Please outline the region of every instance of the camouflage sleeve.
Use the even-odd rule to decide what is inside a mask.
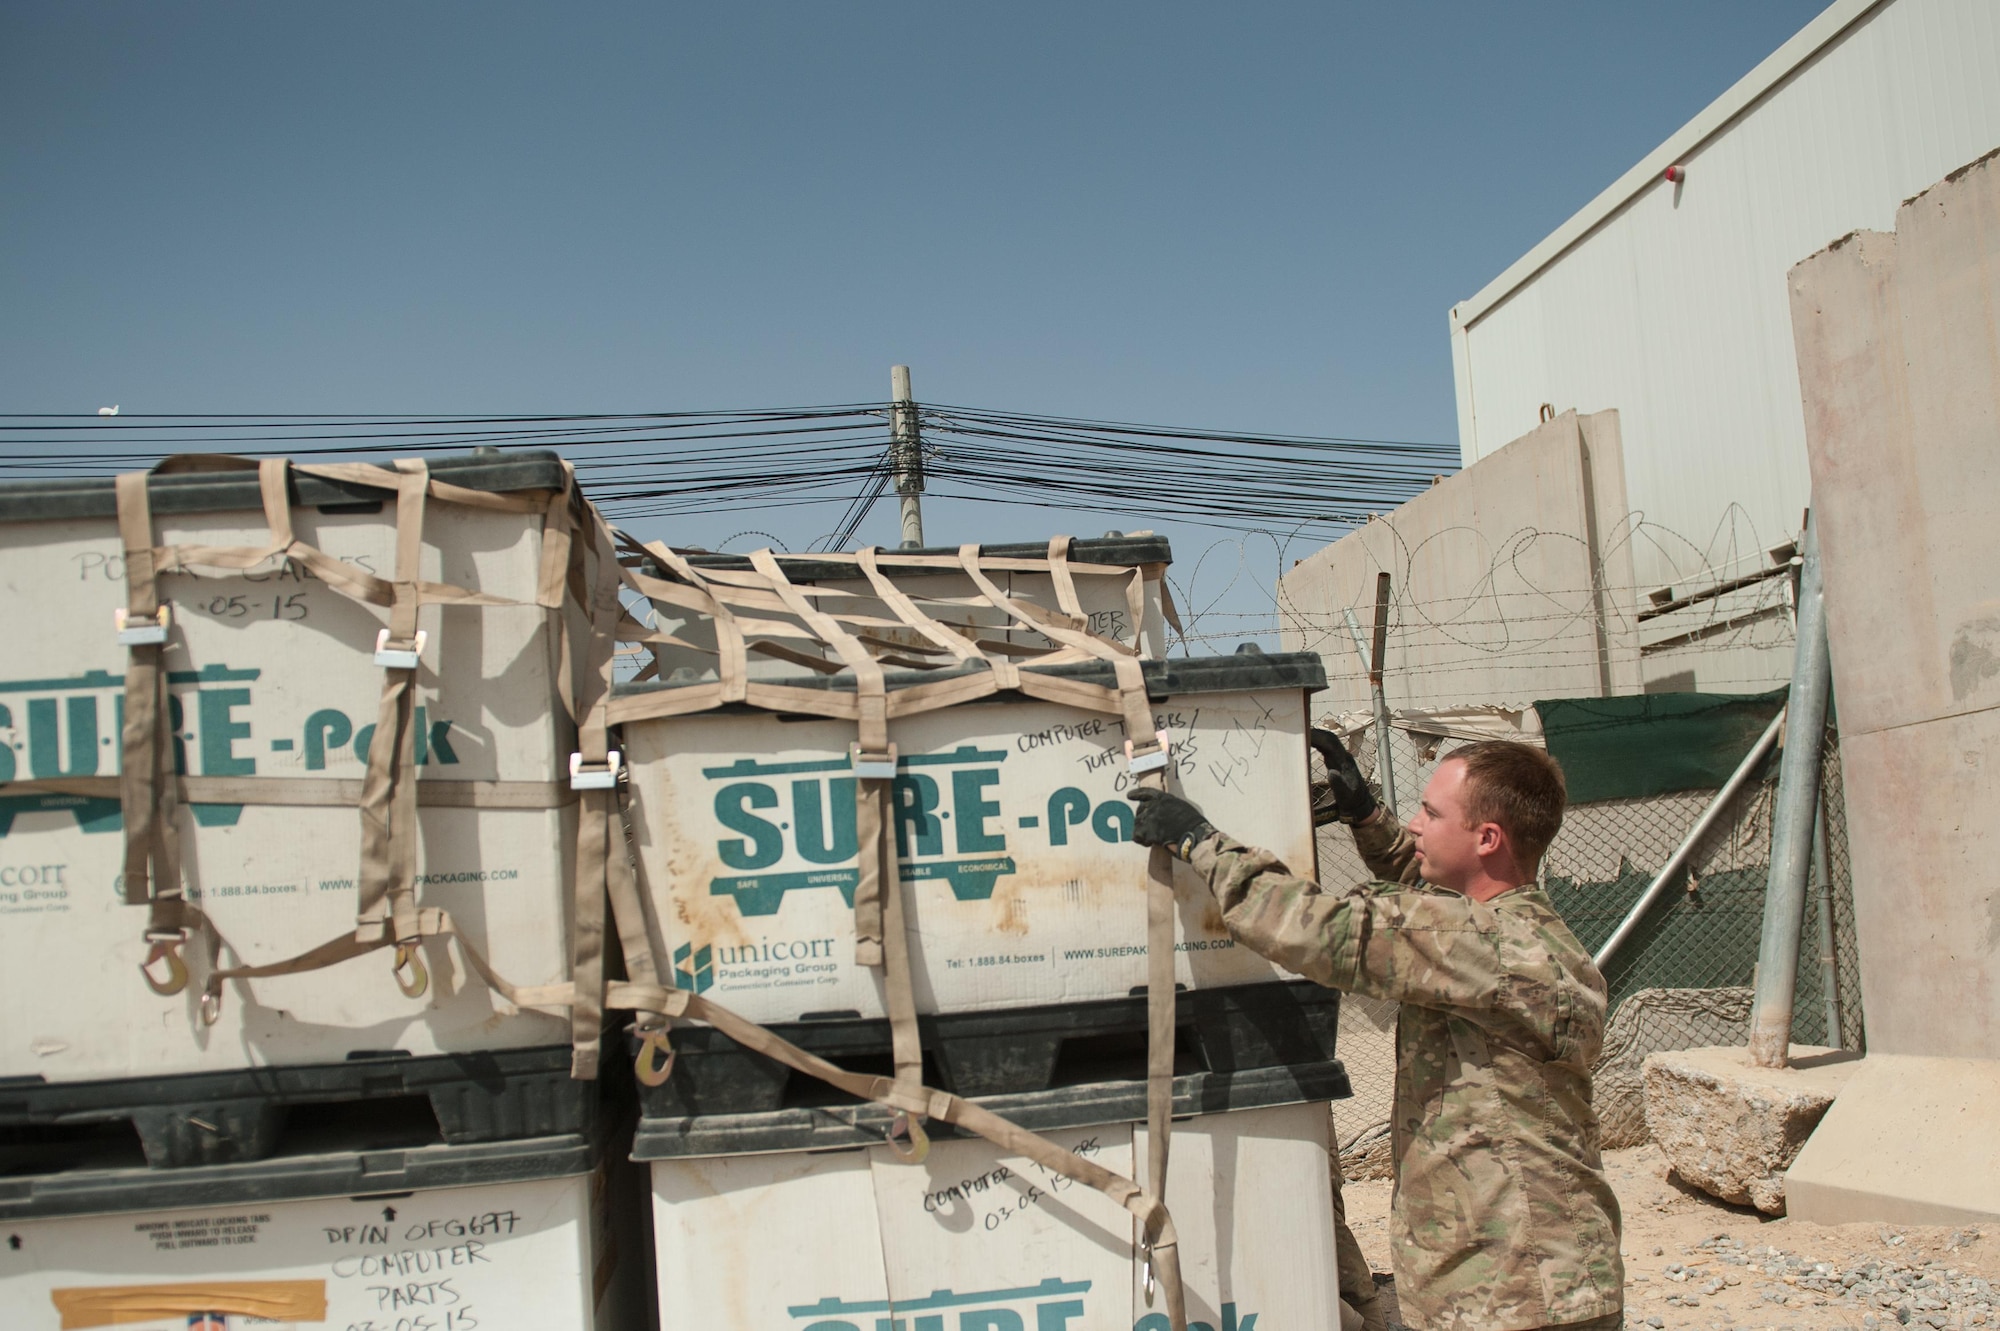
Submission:
[[[1414,841],[1405,828],[1385,806],[1379,806],[1376,814],[1366,821],[1351,827],[1354,843],[1366,866],[1377,881],[1412,885],[1420,880],[1414,858]]]
[[[1234,939],[1293,973],[1331,987],[1355,989],[1351,962],[1358,920],[1347,905],[1350,893],[1328,893],[1316,882],[1294,876],[1278,858],[1265,850],[1244,845],[1218,832],[1195,846],[1189,863],[1204,878],[1222,908],[1225,927]]]
[[[1217,833],[1196,846],[1190,863],[1206,879],[1222,909],[1225,928],[1239,942],[1286,969],[1331,988],[1458,1013],[1482,1025],[1539,1025],[1538,1014],[1513,1009],[1542,1007],[1506,935],[1478,926],[1468,899],[1451,893],[1402,890],[1393,885],[1373,884],[1331,891],[1291,874],[1275,856]]]

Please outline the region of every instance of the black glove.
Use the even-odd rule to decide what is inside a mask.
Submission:
[[[1366,820],[1379,807],[1376,798],[1352,757],[1336,734],[1325,729],[1313,728],[1309,732],[1309,743],[1322,759],[1328,775],[1325,784],[1315,783],[1313,789],[1313,810],[1315,827],[1337,820],[1351,825]]]
[[[1147,846],[1163,846],[1180,859],[1188,861],[1194,847],[1216,830],[1197,806],[1184,798],[1149,786],[1131,790],[1129,797],[1138,805],[1134,822],[1133,838],[1136,843]]]

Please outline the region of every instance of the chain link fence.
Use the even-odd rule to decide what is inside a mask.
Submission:
[[[1651,1051],[1747,1043],[1751,989],[1760,943],[1776,785],[1774,777],[1741,790],[1727,815],[1707,833],[1678,882],[1650,910],[1605,967],[1611,1013],[1594,1083],[1606,1146],[1635,1145],[1646,1140],[1639,1066]],[[1593,953],[1612,935],[1715,797],[1713,790],[1572,805],[1542,867],[1542,884],[1584,947]],[[1794,1042],[1862,1050],[1864,1042],[1849,860],[1836,736],[1826,733],[1821,822],[1802,933],[1793,1025]],[[1347,995],[1343,1000],[1339,1045],[1355,1094],[1334,1106],[1343,1170],[1350,1178],[1382,1177],[1389,1173],[1389,1121],[1394,1085],[1396,1004]],[[1392,755],[1400,814],[1410,816],[1436,766],[1467,741],[1391,728]],[[1335,823],[1319,832],[1320,879],[1331,886],[1370,878],[1345,828]],[[1358,763],[1379,788],[1373,727],[1347,737]]]

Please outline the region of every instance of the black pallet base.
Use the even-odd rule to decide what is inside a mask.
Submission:
[[[1069,1084],[1145,1075],[1146,999],[1143,991],[1125,999],[919,1017],[927,1083],[968,1098],[1034,1092]],[[1223,1072],[1327,1062],[1335,1057],[1339,992],[1301,981],[1176,992],[1176,1072]],[[669,1120],[701,1115],[758,1113],[840,1100],[839,1092],[741,1046],[713,1028],[688,1024],[672,1032],[677,1058],[669,1081],[657,1088],[640,1087],[642,1115]],[[831,1016],[769,1027],[785,1040],[854,1072],[889,1072],[891,1036],[887,1020]]]
[[[158,1077],[52,1084],[22,1079],[0,1080],[0,1155],[21,1157],[59,1149],[80,1130],[128,1122],[136,1132],[147,1164],[158,1169],[262,1160],[278,1151],[290,1110],[337,1104],[351,1121],[406,1110],[411,1099],[426,1100],[442,1141],[451,1145],[584,1133],[596,1123],[601,1084],[571,1080],[571,1046],[561,1045],[414,1057],[395,1051],[351,1056],[343,1063],[267,1067]],[[625,1060],[612,1058],[612,1067],[628,1066]]]
[[[411,1192],[567,1177],[589,1172],[608,1151],[603,1138],[567,1135],[456,1146],[374,1146],[369,1149],[339,1149],[347,1143],[321,1140],[315,1153],[282,1155],[264,1160],[166,1170],[125,1167],[80,1168],[0,1178],[0,1223],[61,1216],[186,1209],[224,1205],[258,1205],[325,1197],[394,1196]]]
[[[635,1137],[631,1158],[642,1161],[766,1152],[827,1150],[882,1145],[893,1113],[877,1104],[849,1102],[844,1105],[781,1110],[762,1114],[717,1115],[667,1120],[642,1118]],[[1345,1098],[1352,1094],[1347,1073],[1338,1059],[1308,1064],[1224,1072],[1193,1072],[1174,1079],[1174,1118]],[[1146,1119],[1147,1085],[1142,1079],[1093,1083],[1021,1094],[980,1097],[977,1104],[1033,1133]],[[933,1121],[925,1129],[934,1140],[971,1135],[950,1124]]]

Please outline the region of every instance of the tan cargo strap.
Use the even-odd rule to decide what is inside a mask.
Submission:
[[[420,578],[425,499],[481,509],[543,516],[544,545],[535,603],[559,616],[567,589],[575,487],[567,467],[562,489],[543,495],[496,495],[435,481],[421,461],[398,461],[394,470],[357,462],[295,467],[310,475],[397,492],[396,578],[386,581],[298,540],[291,521],[288,461],[185,454],[162,462],[156,474],[256,470],[269,540],[264,546],[155,545],[146,473],[120,474],[115,483],[121,541],[126,553],[128,604],[117,628],[129,651],[121,772],[115,780],[126,834],[124,893],[131,904],[150,903],[145,981],[157,992],[171,995],[185,986],[189,970],[178,952],[190,929],[210,930],[202,913],[184,899],[178,844],[178,805],[183,802],[267,805],[345,804],[359,808],[363,822],[356,943],[400,943],[396,977],[406,993],[422,993],[413,941],[427,934],[415,903],[416,807],[551,808],[568,803],[573,794],[559,783],[418,781],[413,764],[414,677],[421,645],[416,616],[423,605],[508,606],[522,602]],[[386,676],[367,773],[360,781],[186,777],[176,773],[165,655],[171,615],[158,591],[158,575],[204,569],[248,570],[274,559],[302,566],[330,588],[362,603],[389,608],[390,622],[376,645]],[[94,794],[90,779],[6,783],[4,790]],[[283,974],[355,956],[330,944],[300,956],[324,959],[309,966],[294,958]],[[220,984],[212,978],[203,1012],[212,1022]],[[225,979],[251,975],[240,968],[212,971]],[[575,704],[566,689],[562,700],[574,716]]]
[[[379,638],[375,657],[384,670],[374,741],[370,746],[360,808],[361,832],[356,942],[367,943],[381,939],[386,924],[394,941],[404,943],[416,937],[415,871],[417,833],[413,727],[416,677],[424,644],[418,632],[420,574],[428,476],[423,462],[398,463],[395,578],[388,626]]]
[[[991,667],[998,689],[1018,689],[1018,671],[1012,662],[1002,655],[987,656],[964,635],[952,632],[936,620],[922,613],[911,598],[882,572],[878,551],[871,546],[858,552],[858,564],[875,592],[903,623],[923,636],[943,652],[962,662],[982,664]]]
[[[658,987],[662,979],[652,944],[653,927],[634,871],[637,863],[623,804],[619,801],[623,788],[614,784],[604,807],[604,850],[601,883],[620,943],[626,974],[639,985]],[[594,508],[583,502],[588,544],[595,562],[591,586],[608,588],[608,598],[593,605],[589,661],[596,693],[587,709],[579,695],[579,720],[595,728],[589,738],[590,752],[604,752],[609,770],[608,726],[615,641],[622,633],[622,626],[602,634],[600,612],[615,615],[615,626],[636,625],[619,600],[626,577],[618,562],[618,551],[631,545],[630,539],[601,521]],[[661,1085],[671,1071],[671,1050],[665,1039],[666,1019],[658,1013],[639,1012],[635,1025],[647,1048],[642,1053],[640,1075],[650,1085]],[[595,874],[585,875],[579,854],[577,891],[579,896],[598,882]],[[666,1054],[666,1064],[646,1070],[644,1053],[656,1048]],[[585,584],[580,557],[574,561],[579,589]],[[600,987],[595,996],[600,1012],[605,1000]],[[565,540],[586,544],[566,531]]]
[[[125,721],[121,738],[120,806],[125,830],[124,893],[127,903],[150,905],[145,936],[151,947],[140,971],[151,988],[169,996],[186,986],[186,968],[177,948],[184,937],[173,726],[165,654],[171,615],[158,598],[150,509],[144,476],[118,476],[115,485],[121,541],[126,555],[128,602],[118,635],[128,648]],[[164,962],[169,970],[162,980],[149,968]]]
[[[219,1015],[223,985],[227,982],[301,974],[322,969],[383,949],[394,948],[392,974],[407,997],[421,997],[429,987],[430,975],[419,948],[424,941],[455,942],[469,968],[494,992],[516,1008],[569,1005],[573,986],[516,987],[497,974],[481,950],[460,932],[449,913],[437,907],[421,907],[413,913],[411,936],[400,941],[385,935],[364,941],[347,931],[316,947],[282,960],[263,964],[211,967],[204,985],[201,1007],[204,1023],[213,1024]],[[225,949],[233,950],[198,907],[186,906],[183,920],[187,928],[201,930],[212,942],[212,955],[219,957]]]
[[[620,571],[608,531],[596,523],[587,538],[572,547],[585,586],[591,627],[586,657],[579,671],[578,749],[571,777],[580,799],[572,931],[572,1076],[585,1079],[596,1077],[603,1021],[605,911],[617,866],[629,864],[618,791],[619,757],[611,750],[605,721],[612,685],[614,637],[620,614]]]
[[[1174,904],[1171,855],[1163,847],[1153,847],[1149,853],[1147,890],[1148,912],[1148,1159],[1144,1182],[1153,1196],[1165,1201],[1172,1116],[1176,1012],[1174,933]]]
[[[353,807],[359,803],[364,783],[361,779],[333,778],[213,777],[178,775],[171,780],[179,803],[309,807]],[[568,782],[486,781],[425,778],[416,782],[418,803],[424,807],[531,810],[564,807],[576,801]],[[123,776],[35,778],[0,782],[0,795],[64,794],[103,799],[121,795]]]
[[[250,568],[292,544],[284,459],[250,460],[194,455],[161,463],[160,473],[257,469],[261,498],[273,541],[265,548],[198,547],[163,550],[155,546],[146,473],[121,474],[114,483],[121,540],[126,558],[128,604],[117,634],[129,651],[119,792],[126,842],[124,892],[128,904],[151,903],[146,937],[153,943],[146,966],[165,960],[173,977],[164,984],[143,970],[155,991],[175,993],[185,984],[185,970],[175,948],[180,934],[183,893],[178,842],[179,781],[175,770],[172,707],[164,661],[171,623],[171,609],[159,598],[158,573],[184,568],[187,560],[234,568]]]
[[[394,604],[397,584],[328,555],[296,537],[291,523],[287,473],[294,472],[401,493],[405,473],[368,464],[293,464],[279,457],[256,460],[215,455],[184,455],[164,460],[152,474],[257,470],[270,541],[264,546],[177,545],[154,550],[157,572],[172,573],[204,569],[248,570],[277,557],[307,569],[330,588],[364,603],[385,607]],[[426,487],[429,496],[465,506],[521,513],[543,512],[553,502],[519,496],[492,495],[431,480]],[[421,604],[513,605],[519,603],[445,583],[417,582]]]

